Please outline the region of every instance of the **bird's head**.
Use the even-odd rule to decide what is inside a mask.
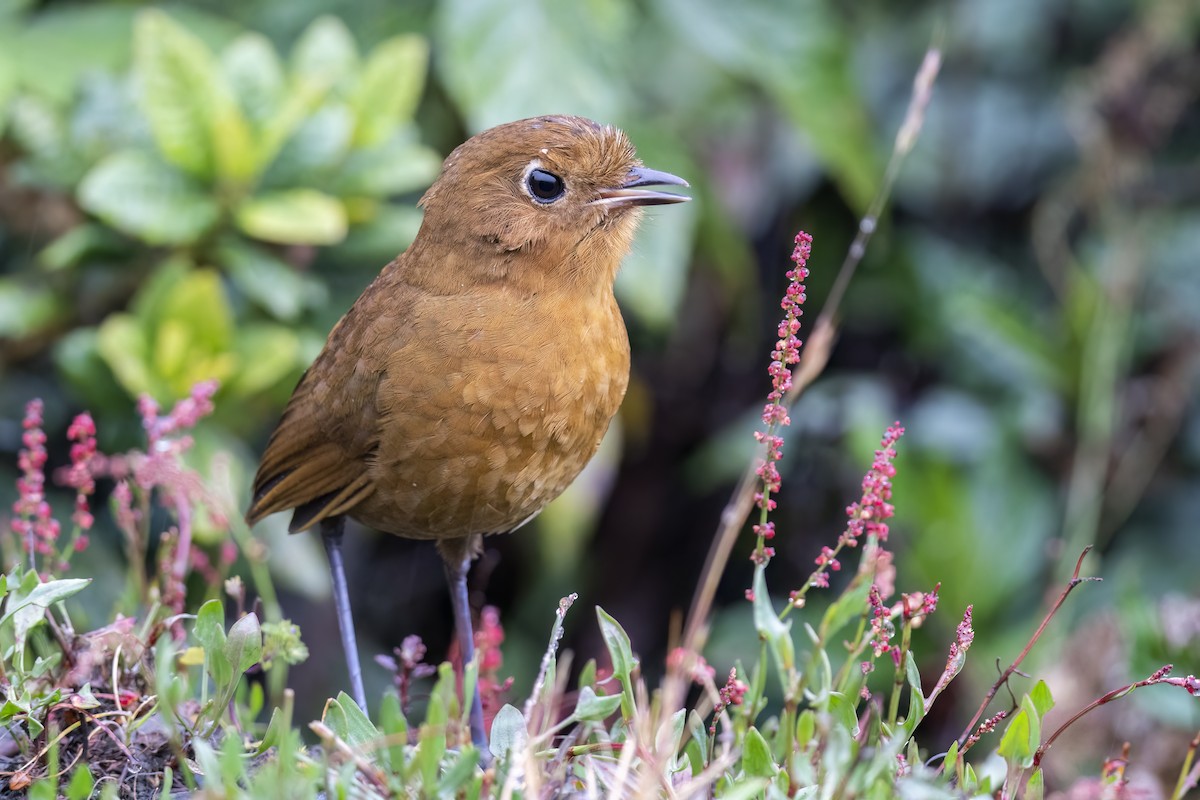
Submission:
[[[558,271],[560,279],[611,282],[621,259],[628,252],[643,206],[684,202],[690,198],[649,188],[662,185],[688,186],[682,178],[643,166],[624,132],[580,117],[546,116],[512,122],[486,130],[463,143],[446,158],[440,176],[421,200],[426,216],[420,239],[435,234],[444,244],[481,255],[480,269],[507,274]]]

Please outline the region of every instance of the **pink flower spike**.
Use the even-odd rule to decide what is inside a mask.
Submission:
[[[503,693],[511,685],[512,679],[500,679],[499,674],[503,661],[500,647],[506,635],[500,621],[499,610],[493,606],[485,606],[481,612],[479,625],[473,636],[479,659],[479,690],[486,718],[492,718],[503,704]]]
[[[18,498],[12,506],[14,517],[10,524],[12,530],[21,540],[24,548],[30,557],[30,567],[36,569],[35,554],[49,554],[60,531],[59,523],[52,517],[52,511],[45,497],[45,466],[47,461],[46,436],[43,430],[44,405],[41,399],[34,398],[28,402],[22,424],[22,447],[18,455],[18,466],[22,473],[17,482]]]
[[[176,432],[194,428],[200,420],[214,410],[212,399],[220,385],[216,380],[205,380],[194,385],[189,396],[177,402],[168,415],[159,417],[159,406],[153,398],[144,394],[139,397],[138,407],[147,435],[151,456],[160,448],[160,440]],[[180,452],[187,450],[191,443],[190,438],[180,437],[170,449]]]
[[[89,413],[85,412],[76,416],[67,431],[68,438],[73,442],[70,452],[71,463],[65,472],[65,479],[60,478],[66,485],[76,489],[75,509],[71,519],[80,533],[88,532],[95,522],[91,512],[88,498],[95,492],[95,482],[92,467],[92,463],[97,453],[95,424]],[[76,552],[87,546],[87,537],[76,540],[75,546]]]
[[[1193,675],[1189,675],[1184,678],[1169,678],[1164,680],[1165,683],[1182,687],[1194,697],[1200,697],[1200,679]]]
[[[895,633],[895,629],[891,621],[889,611],[884,605],[878,586],[872,584],[869,590],[869,603],[871,615],[870,624],[872,633],[871,642],[875,656],[878,657],[893,650],[890,640]]]
[[[965,664],[966,654],[974,640],[974,633],[972,624],[973,606],[968,605],[956,630],[955,640],[951,644],[943,672],[930,694],[925,700],[925,708],[929,708],[938,696],[961,671]]]
[[[173,423],[175,429],[190,429],[195,427],[202,418],[212,413],[214,406],[212,399],[219,386],[217,380],[208,380],[197,383],[193,386],[190,396],[176,403],[169,416]]]
[[[895,475],[895,468],[891,461],[896,457],[895,443],[904,434],[904,428],[897,422],[887,428],[881,442],[881,448],[876,451],[873,464],[862,480],[862,495],[860,500],[845,509],[849,520],[841,539],[847,546],[854,546],[862,535],[874,536],[878,541],[886,541],[890,529],[885,521],[894,515],[894,506],[889,502],[892,496],[892,479]]]
[[[765,431],[756,431],[754,435],[757,442],[764,445],[764,456],[756,468],[762,489],[754,495],[755,505],[761,510],[760,522],[753,529],[758,541],[755,551],[751,558],[756,564],[765,564],[775,551],[763,543],[774,536],[774,527],[767,519],[767,514],[775,509],[777,503],[770,497],[781,489],[781,476],[776,465],[782,459],[784,440],[777,432],[779,428],[790,424],[790,419],[783,401],[793,385],[792,369],[800,360],[801,341],[797,336],[801,328],[802,305],[807,297],[803,282],[808,276],[807,261],[811,252],[812,236],[802,231],[795,237],[795,245],[791,258],[795,266],[786,273],[788,284],[780,306],[786,314],[776,327],[777,340],[770,354],[771,360],[768,370],[771,381],[771,388],[761,416]]]
[[[925,596],[922,605],[921,614],[927,616],[934,613],[937,607],[938,601],[938,594],[940,590],[940,582],[938,582],[930,593]]]

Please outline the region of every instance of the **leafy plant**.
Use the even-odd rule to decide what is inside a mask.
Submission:
[[[748,328],[706,312],[754,309],[751,250],[776,251],[776,233],[801,205],[825,242],[855,221],[829,194],[872,209],[857,225],[854,267],[873,230],[890,237],[887,269],[874,270],[854,294],[840,352],[851,368],[892,363],[898,345],[864,348],[864,339],[909,342],[903,354],[922,385],[895,388],[890,368],[827,382],[797,416],[808,434],[867,451],[879,429],[863,419],[902,395],[914,435],[895,483],[911,545],[895,574],[878,532],[839,538],[817,556],[817,570],[787,577],[801,560],[772,559],[781,426],[766,426],[765,458],[721,517],[730,545],[702,580],[701,599],[664,666],[611,615],[596,609],[610,668],[591,662],[570,682],[570,653],[557,650],[569,597],[524,705],[514,699],[494,717],[489,755],[468,746],[454,669],[393,659],[399,690],[368,715],[344,695],[306,728],[282,684],[286,666],[306,654],[295,626],[280,617],[262,545],[237,520],[228,499],[237,481],[192,468],[213,452],[236,467],[241,443],[218,436],[274,404],[344,303],[324,302],[356,259],[373,269],[399,250],[416,227],[410,201],[389,198],[422,187],[437,158],[418,144],[411,113],[424,81],[424,40],[388,39],[364,55],[340,21],[319,19],[281,56],[309,2],[281,17],[270,2],[238,4],[223,11],[268,35],[183,7],[169,16],[124,4],[33,7],[24,0],[0,0],[0,248],[14,266],[37,257],[37,268],[0,277],[4,367],[39,371],[53,342],[56,362],[113,430],[137,430],[128,395],[145,390],[160,399],[186,398],[167,415],[141,401],[145,450],[70,466],[111,486],[116,537],[128,551],[118,608],[132,616],[76,633],[73,620],[88,618],[103,577],[103,559],[74,564],[94,570],[83,604],[64,577],[76,545],[86,546],[95,481],[70,480],[79,522],[53,523],[59,499],[40,488],[19,490],[3,582],[1,722],[20,752],[0,769],[12,790],[35,798],[117,796],[119,769],[157,737],[147,793],[164,797],[181,786],[223,796],[1042,796],[1053,746],[1083,715],[1139,690],[1175,725],[1191,724],[1180,690],[1200,693],[1195,677],[1172,677],[1167,660],[1191,665],[1197,656],[1186,597],[1172,610],[1141,594],[1146,574],[1187,587],[1193,436],[1182,435],[1168,481],[1149,481],[1177,429],[1188,431],[1194,212],[1145,172],[1171,174],[1188,137],[1163,139],[1187,107],[1189,38],[1196,14],[1179,0],[1144,5],[1116,24],[1104,3],[1066,16],[1038,4],[1004,6],[1004,25],[979,6],[954,25],[945,52],[955,69],[928,111],[938,146],[920,154],[900,184],[907,211],[888,221],[870,200],[877,170],[875,124],[908,113],[901,128],[910,148],[925,105],[901,109],[900,70],[928,34],[928,11],[857,6],[850,16],[833,2],[722,4],[444,0],[414,8],[365,1],[340,9],[346,19],[426,31],[437,47],[439,88],[423,101],[422,122],[445,145],[468,130],[528,113],[584,112],[627,127],[647,162],[696,178],[694,216],[649,227],[618,286],[637,343],[682,318],[699,386],[742,357],[744,341],[704,340],[705,330]],[[987,633],[986,648],[1008,649],[995,617],[1028,596],[1048,536],[1064,516],[1068,548],[1111,536],[1149,485],[1156,493],[1151,523],[1134,530],[1128,597],[1113,628],[1132,628],[1133,672],[1055,727],[1046,683],[1021,684],[1024,660],[1061,605],[1054,607],[948,748],[920,723],[966,664],[974,633],[970,605],[954,633],[943,671],[931,689],[917,669],[951,626],[928,625],[935,598],[959,609],[970,601]],[[796,384],[771,400],[778,423],[833,352],[846,273],[793,365],[797,344],[782,335],[772,379],[795,369]],[[736,437],[703,432],[719,456],[688,467],[688,485],[734,479],[751,444],[739,419]],[[712,610],[731,553],[748,551],[743,512],[756,514],[750,601]],[[629,399],[629,437],[651,455],[673,427],[643,424],[656,370],[644,370]],[[587,512],[562,512],[542,547],[559,566],[587,534]],[[180,435],[211,408],[203,378],[221,378],[227,418],[197,432],[195,450]],[[1104,764],[1099,785],[1119,795],[1130,746]],[[1171,796],[1180,799],[1198,784],[1193,738]],[[1103,47],[1095,65],[1075,64],[1080,37]],[[719,633],[734,626],[750,644],[735,650]],[[1042,39],[1074,44],[1060,64]],[[1154,530],[1181,537],[1165,547],[1146,546]],[[1060,492],[1051,475],[1077,449]],[[943,591],[890,595],[899,582]],[[311,269],[314,248],[344,242]],[[1069,104],[1055,84],[1067,74],[1075,88]],[[1020,242],[1030,220],[1037,240],[1028,254]]]
[[[51,270],[133,269],[149,278],[137,292],[130,313],[110,314],[99,327],[78,329],[59,346],[60,364],[86,396],[103,368],[130,394],[148,392],[162,400],[183,396],[197,380],[216,378],[236,395],[256,395],[295,375],[300,367],[301,338],[290,325],[326,299],[325,285],[297,269],[295,249],[343,242],[352,226],[387,232],[397,253],[414,231],[412,206],[391,206],[389,198],[424,188],[438,171],[440,157],[419,142],[411,119],[425,82],[427,45],[416,35],[392,36],[363,56],[343,24],[330,16],[316,20],[295,44],[286,62],[262,35],[243,33],[218,52],[162,12],[146,9],[134,21],[132,72],[124,78],[95,77],[81,87],[81,101],[65,113],[34,93],[13,99],[10,134],[26,155],[16,165],[29,182],[70,192],[90,220],[70,227],[42,251],[41,260]],[[66,310],[59,308],[28,322],[41,325]],[[100,115],[121,115],[121,125],[106,124]]]

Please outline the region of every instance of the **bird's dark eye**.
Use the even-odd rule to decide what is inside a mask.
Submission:
[[[543,169],[533,169],[527,177],[527,186],[534,199],[542,203],[550,203],[561,197],[565,191],[565,185],[561,178]]]

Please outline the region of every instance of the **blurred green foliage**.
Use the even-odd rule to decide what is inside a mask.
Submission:
[[[139,283],[127,313],[113,309],[95,326],[75,328],[59,345],[57,363],[88,403],[99,399],[88,388],[102,383],[104,367],[129,394],[148,392],[163,401],[182,397],[199,378],[220,379],[227,397],[252,397],[292,379],[303,365],[300,333],[291,326],[305,310],[327,300],[325,285],[290,265],[280,248],[331,245],[345,240],[350,225],[367,226],[383,218],[396,235],[393,248],[402,250],[413,226],[395,226],[387,198],[424,187],[436,173],[440,158],[417,140],[412,118],[425,81],[428,46],[420,36],[400,35],[381,42],[363,56],[346,26],[332,17],[319,18],[299,37],[286,61],[259,33],[240,33],[217,51],[161,11],[146,10],[133,17],[129,74],[87,77],[72,102],[59,106],[38,75],[18,74],[17,86],[29,85],[10,102],[8,132],[19,153],[11,169],[26,184],[65,192],[88,217],[67,228],[40,251],[42,269],[75,273],[140,264]],[[10,332],[19,337],[62,322],[69,309],[59,302],[57,310]]]
[[[541,616],[569,588],[612,610],[650,661],[648,641],[665,642],[670,608],[685,607],[730,483],[749,455],[791,237],[800,226],[816,236],[808,308],[819,310],[903,116],[913,74],[931,37],[941,41],[945,62],[922,133],[863,268],[851,288],[831,365],[793,414],[780,506],[777,568],[802,580],[821,544],[833,541],[883,426],[898,416],[909,429],[897,466],[895,547],[921,589],[941,580],[947,631],[968,602],[982,631],[975,665],[1012,650],[1044,592],[1093,541],[1109,583],[1078,595],[1078,612],[1112,604],[1143,644],[1196,662],[1200,646],[1162,632],[1196,600],[1193,520],[1200,509],[1200,317],[1197,80],[1193,53],[1200,16],[1191,2],[968,0],[958,5],[812,2],[461,0],[132,4],[1,1],[0,25],[0,418],[15,421],[30,394],[47,395],[51,417],[86,404],[101,420],[127,414],[129,395],[147,390],[166,403],[202,375],[224,380],[211,440],[234,445],[242,472],[325,334],[379,268],[408,244],[420,221],[414,203],[445,153],[469,134],[497,122],[543,112],[581,113],[625,127],[647,163],[688,177],[698,201],[647,221],[617,286],[635,345],[635,373],[615,444],[532,535],[491,543],[504,559],[489,588],[510,619],[506,657],[514,675],[530,675],[541,651]],[[726,580],[709,655],[719,667],[754,634],[742,596],[750,565]],[[362,544],[364,599],[411,576],[412,608],[443,591],[389,562],[387,544]],[[411,612],[371,611],[378,638],[390,642],[425,624]],[[1063,631],[1046,655],[1091,647]],[[19,433],[0,425],[0,452],[15,452]],[[1178,710],[1149,710],[1180,725]]]

